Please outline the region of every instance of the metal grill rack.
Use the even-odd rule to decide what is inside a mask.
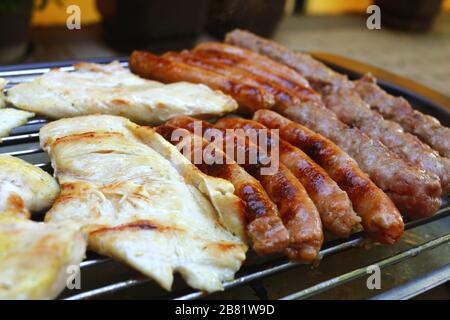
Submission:
[[[60,298],[72,300],[79,299],[114,298],[133,298],[138,291],[139,297],[173,299],[193,299],[204,298],[205,294],[189,288],[177,277],[171,294],[160,288],[150,280],[132,269],[110,259],[88,252],[87,257],[81,264],[82,289],[73,291],[67,290],[61,294]],[[9,137],[4,138],[0,146],[0,153],[17,156],[42,168],[50,173],[53,173],[48,157],[39,146],[38,130],[49,121],[44,117],[35,117],[24,126],[14,129]],[[276,275],[281,275],[300,267],[298,263],[291,262],[281,256],[265,257],[257,257],[250,253],[246,263],[233,280],[224,284],[225,291],[242,288]],[[445,222],[448,227],[443,234],[380,259],[376,263],[381,269],[410,259],[421,253],[450,243],[450,220],[446,217],[450,216],[449,198],[443,200],[444,205],[434,217],[406,223],[406,230],[412,230],[438,221]],[[379,295],[375,295],[374,299],[410,298],[450,280],[450,262],[445,265]],[[366,275],[367,264],[326,280],[301,288],[277,298],[286,299],[302,299],[309,298],[342,285]],[[12,85],[29,80],[57,66],[70,71],[72,62],[48,64],[29,66],[10,67],[5,71],[0,71],[0,76],[10,80],[6,90]],[[366,242],[365,235],[358,233],[345,240],[333,239],[326,241],[320,254],[321,264],[326,264],[328,257],[359,247]],[[446,110],[423,97],[412,94],[410,90],[402,90],[397,86],[383,82],[385,89],[404,95],[419,109],[426,109],[442,119],[443,124],[450,122],[450,113]],[[354,72],[334,63],[335,68],[352,76]],[[36,215],[37,220],[42,219],[43,213]],[[121,63],[126,66],[126,61]],[[372,250],[378,250],[375,246]]]

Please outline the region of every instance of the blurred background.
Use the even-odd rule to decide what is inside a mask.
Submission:
[[[158,52],[188,48],[199,42],[214,39],[221,39],[226,32],[236,27],[244,28],[275,40],[293,49],[315,52],[320,51],[344,56],[383,68],[422,83],[450,96],[450,0],[222,0],[0,0],[0,65],[95,58],[104,58],[126,56],[133,49],[145,49]],[[366,23],[371,13],[367,13],[367,8],[374,3],[381,9],[381,29],[369,29]]]

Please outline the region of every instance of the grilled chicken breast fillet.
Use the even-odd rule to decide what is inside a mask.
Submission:
[[[12,108],[3,109],[6,105],[6,98],[3,92],[7,82],[4,78],[0,78],[0,142],[2,137],[6,137],[10,134],[11,130],[26,123],[28,119],[35,115],[32,113],[19,110],[11,109]]]
[[[238,234],[244,230],[244,224],[234,225],[242,216],[238,209],[242,207],[240,201],[233,193],[234,187],[225,180],[209,177],[200,172],[173,146],[151,128],[138,126],[124,118],[99,115],[60,120],[49,124],[41,129],[40,136],[42,146],[50,155],[62,190],[60,196],[46,217],[46,221],[69,221],[81,223],[88,236],[89,245],[93,250],[125,262],[157,281],[162,287],[169,290],[173,281],[173,272],[178,271],[191,287],[209,292],[223,289],[222,281],[232,278],[245,258],[246,246]]]
[[[50,299],[55,297],[61,292],[68,282],[68,267],[79,264],[83,258],[86,248],[86,240],[77,225],[67,223],[55,224],[40,223],[28,220],[29,210],[36,211],[49,207],[59,192],[59,188],[55,180],[49,175],[40,169],[17,158],[0,154],[0,299]]]
[[[75,72],[67,72],[59,70],[53,70],[39,77],[32,81],[19,84],[9,90],[7,100],[18,108],[48,116],[55,119],[94,114],[107,114],[124,116],[136,122],[148,124],[157,124],[177,115],[219,115],[233,111],[237,108],[237,103],[231,98],[218,91],[214,91],[203,85],[183,82],[166,85],[158,82],[142,79],[121,66],[117,61],[106,65],[87,63],[81,63],[75,66]]]
[[[6,155],[0,155],[0,215],[4,214],[9,211],[14,212],[18,212],[39,211],[44,209],[50,207],[53,201],[59,193],[59,187],[55,180],[48,174],[41,169],[18,158]]]
[[[86,240],[78,225],[67,223],[46,223],[30,221],[22,218],[2,217],[0,221],[0,299],[53,299],[65,288],[72,273],[68,267],[78,265],[84,257],[86,246]]]
[[[9,135],[13,129],[20,126],[25,124],[29,118],[33,117],[34,115],[33,113],[15,109],[9,108],[0,109],[0,139]]]

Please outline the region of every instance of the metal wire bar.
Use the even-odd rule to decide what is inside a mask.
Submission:
[[[367,274],[367,266],[365,266],[339,276],[333,278],[306,289],[297,292],[280,299],[282,300],[293,300],[304,299],[323,292],[343,284]],[[372,264],[370,265],[376,265],[380,268],[395,264],[417,255],[422,252],[436,247],[442,244],[450,242],[450,233],[425,243],[421,245],[402,252],[385,259]]]
[[[47,123],[50,122],[46,119],[44,118],[38,119],[40,118],[36,118],[29,120],[25,125],[25,126],[39,124],[43,123]]]
[[[30,133],[28,134],[16,135],[5,137],[1,139],[2,144],[16,144],[23,143],[27,142],[34,141],[38,140],[39,136],[39,133]]]
[[[450,264],[447,264],[425,275],[415,279],[407,283],[371,298],[369,300],[407,300],[413,298],[438,286],[445,283],[450,280]]]
[[[35,148],[31,149],[23,150],[7,152],[3,153],[4,154],[12,156],[20,156],[34,154],[38,153],[43,152],[42,148]]]
[[[74,295],[64,299],[65,300],[80,300],[87,299],[105,294],[110,293],[136,285],[145,282],[150,281],[150,279],[146,278],[144,279],[132,279],[124,281],[114,283],[110,285],[92,290],[82,293]]]
[[[237,278],[231,281],[224,283],[224,290],[240,286],[261,278],[276,274],[280,272],[289,270],[299,265],[298,263],[285,260],[277,266],[244,275]],[[122,281],[117,287],[113,284],[65,298],[70,300],[94,298],[106,293],[110,293],[136,285],[145,283],[151,280],[147,278]],[[359,245],[366,239],[360,235],[359,237],[325,249],[321,250],[320,254],[320,258],[323,258],[329,255],[340,252]],[[180,300],[188,300],[200,298],[205,294],[199,291],[196,291],[185,295],[174,298]],[[86,261],[82,263],[82,268],[88,266],[94,265],[101,262],[108,261],[109,258],[93,261],[92,262]],[[427,218],[419,224],[417,223],[407,225],[406,228],[409,229],[429,222]],[[440,213],[438,218],[442,218],[450,215],[450,210],[445,210]],[[437,218],[432,217],[434,221]]]
[[[290,261],[283,259],[278,265],[265,269],[263,266],[261,271],[251,272],[245,275],[243,275],[231,281],[224,283],[224,288],[225,290],[244,285],[252,281],[273,275],[296,267],[300,265],[299,263]],[[113,284],[96,289],[88,291],[66,298],[71,300],[82,299],[90,299],[106,293],[110,293],[136,285],[145,283],[151,281],[147,278],[138,279],[128,280],[121,282],[116,286]],[[363,235],[359,234],[356,238],[321,250],[319,257],[322,259],[332,254],[338,253],[359,245],[366,239]],[[441,219],[450,215],[450,208],[444,208],[440,213],[433,217],[408,223],[405,227],[407,229],[411,229],[438,219]],[[201,298],[206,294],[200,291],[194,291],[194,292],[174,298],[177,300],[189,300]]]

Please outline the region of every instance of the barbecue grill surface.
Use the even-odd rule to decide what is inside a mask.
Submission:
[[[346,298],[411,298],[425,291],[450,280],[450,206],[448,198],[444,198],[442,208],[434,217],[406,223],[406,231],[402,240],[394,246],[376,246],[360,233],[352,235],[349,239],[341,240],[327,236],[321,252],[321,261],[315,266],[300,265],[280,256],[258,257],[250,252],[244,266],[236,275],[235,280],[225,283],[225,291],[207,296],[190,288],[177,276],[171,293],[163,290],[155,283],[127,266],[91,252],[87,252],[87,258],[81,263],[81,289],[66,290],[59,297],[63,299],[95,299],[104,298],[175,299],[219,298],[230,299],[257,299]],[[403,95],[416,109],[437,117],[445,126],[450,126],[450,99],[410,81],[348,59],[327,54],[317,54],[316,57],[322,60],[338,71],[355,78],[368,71],[372,72],[380,79],[381,86],[386,90],[396,95]],[[32,119],[25,125],[14,130],[10,137],[6,137],[0,145],[0,152],[19,157],[53,174],[48,157],[40,148],[38,139],[38,130],[50,120],[39,116]],[[55,66],[70,70],[73,61],[47,64],[15,66],[0,69],[0,76],[9,79],[8,88],[17,83],[30,80]],[[382,268],[382,290],[368,290],[365,284],[368,275],[366,267],[375,263]],[[33,218],[38,221],[43,219],[45,213],[39,213]],[[108,60],[95,60],[92,62],[111,62]],[[126,66],[126,60],[121,59],[122,63]]]

